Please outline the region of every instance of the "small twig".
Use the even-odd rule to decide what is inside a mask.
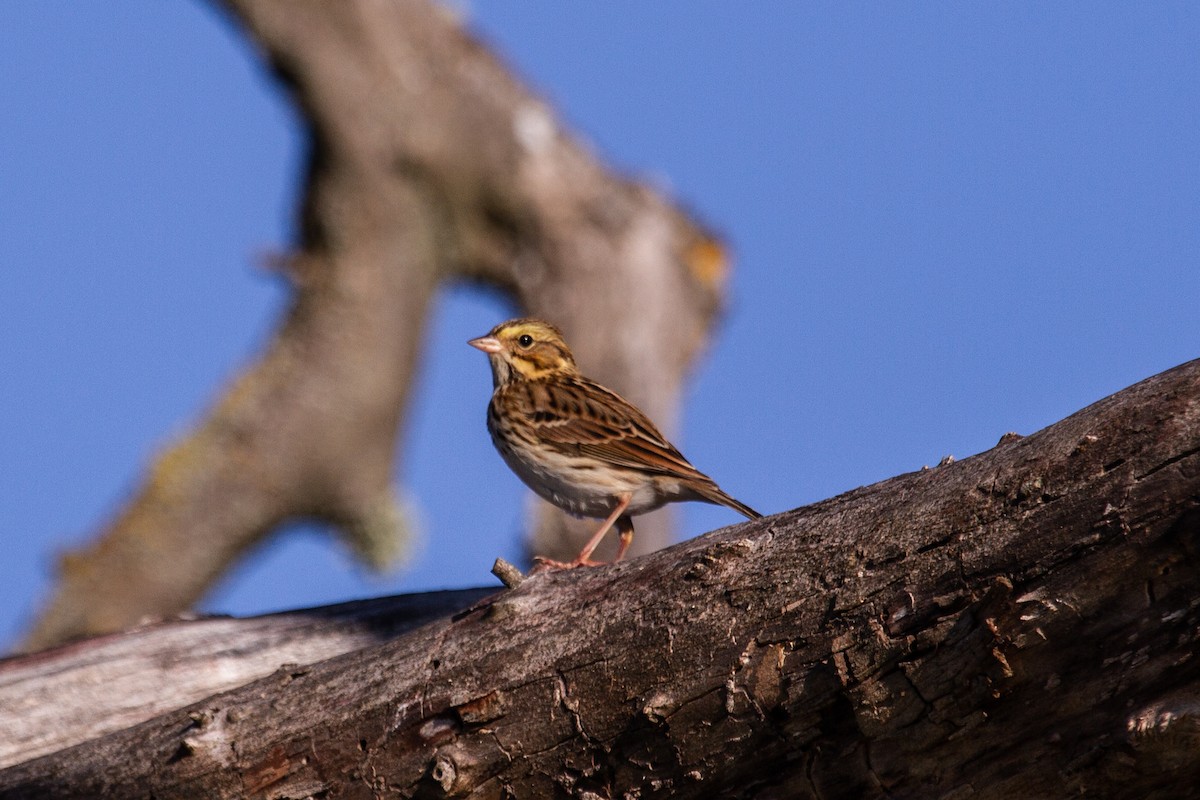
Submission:
[[[497,558],[495,561],[491,571],[508,589],[517,589],[525,579],[526,576],[514,565],[502,558]]]

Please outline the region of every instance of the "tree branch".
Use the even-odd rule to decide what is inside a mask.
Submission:
[[[284,671],[134,727],[0,772],[4,797],[79,797],[153,793],[154,797],[457,796],[885,797],[1174,797],[1200,782],[1198,742],[1200,606],[1194,596],[1200,572],[1200,360],[1138,384],[1028,438],[1008,438],[988,452],[935,469],[904,475],[807,507],[726,529],[652,555],[610,567],[538,575],[476,607],[388,642],[301,669]]]
[[[267,676],[284,665],[302,666],[386,641],[463,609],[497,590],[492,588],[426,593],[361,601],[243,619],[215,617],[164,622],[125,632],[96,637],[21,658],[0,661],[0,768],[78,744]]]
[[[311,145],[299,252],[283,262],[295,290],[292,307],[262,358],[237,379],[197,429],[161,455],[129,505],[86,548],[63,559],[57,593],[25,643],[27,650],[180,613],[198,600],[228,565],[290,518],[313,518],[333,523],[368,563],[379,565],[392,561],[403,542],[404,515],[391,489],[398,426],[407,405],[429,301],[441,281],[466,279],[504,288],[526,309],[559,322],[591,374],[626,393],[669,431],[675,424],[683,375],[703,344],[717,309],[726,270],[724,253],[715,238],[652,190],[614,175],[562,128],[547,105],[522,86],[445,11],[427,1],[224,0],[224,5],[256,39],[310,124]],[[538,549],[554,558],[578,551],[578,540],[557,541],[565,525],[558,511],[542,521]],[[641,526],[634,546],[643,552],[666,544],[669,532],[663,519]]]

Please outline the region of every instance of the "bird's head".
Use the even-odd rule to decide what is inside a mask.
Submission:
[[[485,336],[470,340],[468,343],[486,353],[492,368],[494,385],[498,387],[515,380],[535,380],[557,375],[578,373],[573,357],[558,329],[546,322],[534,319],[523,318],[508,321],[497,326]]]

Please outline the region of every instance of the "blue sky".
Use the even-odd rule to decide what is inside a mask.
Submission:
[[[729,238],[737,257],[727,318],[690,384],[680,448],[733,494],[764,512],[783,511],[953,455],[961,458],[988,448],[1006,431],[1032,432],[1114,391],[1199,355],[1200,257],[1200,11],[1187,3],[898,4],[566,3],[547,1],[461,5],[472,24],[614,167],[658,184]],[[295,116],[238,33],[205,3],[8,3],[0,8],[0,305],[0,431],[0,651],[10,645],[47,595],[53,557],[93,533],[133,490],[154,453],[192,424],[267,338],[287,296],[259,263],[290,244],[301,143]],[[338,545],[311,528],[284,531],[240,566],[203,603],[206,610],[251,613],[387,593],[487,584],[493,558],[517,556],[525,492],[492,450],[482,423],[490,382],[484,358],[463,344],[513,311],[495,296],[449,287],[439,300],[407,436],[402,484],[418,506],[424,538],[410,566],[384,577],[365,575]],[[691,504],[679,515],[683,536],[739,521],[726,509]]]

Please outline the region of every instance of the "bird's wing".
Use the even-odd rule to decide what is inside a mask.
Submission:
[[[610,465],[660,474],[711,485],[713,481],[698,470],[672,445],[640,410],[613,392],[589,380],[574,377],[570,380],[539,382],[529,385],[527,417],[534,425],[538,439],[569,453],[590,456]]]

